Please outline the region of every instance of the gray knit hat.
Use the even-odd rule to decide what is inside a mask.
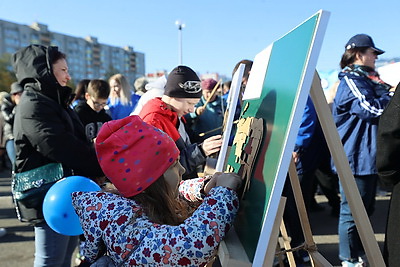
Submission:
[[[23,87],[17,82],[15,82],[11,84],[11,89],[10,93],[11,95],[21,93],[23,92]]]

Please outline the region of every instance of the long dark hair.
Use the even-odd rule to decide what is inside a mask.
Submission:
[[[140,204],[144,211],[151,221],[159,224],[178,225],[184,221],[188,216],[188,207],[182,202],[177,198],[175,193],[166,182],[163,175],[161,177],[144,191],[137,195],[130,198]]]
[[[90,81],[90,79],[81,79],[77,85],[76,84],[75,93],[74,91],[75,95],[73,101],[78,100],[85,100],[85,94],[87,90],[87,87]]]
[[[340,63],[340,65],[341,69],[345,68],[345,67],[353,64],[356,59],[357,54],[360,53],[365,53],[368,48],[369,47],[354,47],[356,48],[346,49],[346,50],[342,56]]]

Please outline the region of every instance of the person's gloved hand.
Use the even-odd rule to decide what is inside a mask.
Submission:
[[[242,182],[241,178],[238,174],[234,173],[224,173],[218,172],[213,175],[211,179],[206,185],[203,191],[207,194],[213,187],[220,186],[226,187],[236,191],[240,186]]]

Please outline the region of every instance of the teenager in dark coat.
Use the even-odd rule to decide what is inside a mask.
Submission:
[[[396,89],[396,92],[389,104],[381,116],[378,128],[377,143],[377,153],[376,162],[379,176],[382,182],[388,185],[393,186],[388,216],[386,233],[384,251],[384,256],[387,266],[398,266],[400,259],[400,235],[399,237],[400,222],[400,140],[400,82]]]

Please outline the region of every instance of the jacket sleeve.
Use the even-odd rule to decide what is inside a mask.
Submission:
[[[301,149],[299,148],[303,148],[305,149],[309,146],[314,133],[317,117],[316,112],[314,106],[310,97],[308,97],[306,106],[303,114],[301,123],[296,140],[296,142],[295,151]]]
[[[184,198],[185,200],[193,202],[203,201],[204,197],[205,197],[204,192],[203,190],[205,186],[212,177],[213,176],[205,176],[207,177],[194,178],[182,181],[181,182],[179,188],[179,192],[180,196]]]
[[[377,136],[377,150],[376,163],[379,176],[383,182],[390,184],[397,184],[400,180],[400,163],[399,165],[400,152],[400,83],[392,99],[380,118]]]
[[[388,92],[378,96],[374,90],[368,82],[360,79],[354,79],[344,76],[338,88],[337,97],[335,97],[335,104],[340,113],[341,108],[345,110],[350,110],[350,113],[358,117],[363,120],[373,120],[378,118],[381,116],[384,109],[387,105],[391,98],[392,93]]]
[[[197,166],[201,165],[205,162],[206,158],[202,150],[197,143],[189,144],[184,143],[183,139],[181,138],[176,141],[177,146],[180,151],[180,158],[179,160],[182,165],[185,169],[186,171],[184,175],[192,173],[196,171]]]
[[[102,224],[92,218],[98,218],[101,214],[102,208],[104,204],[101,198],[102,193],[92,192],[88,193],[78,192],[73,192],[71,196],[72,198],[72,204],[80,220],[81,225],[84,233],[85,239],[85,244],[83,247],[83,254],[86,260],[90,262],[94,262],[97,258],[100,253],[101,247],[103,243],[101,236],[102,236]],[[100,227],[97,225],[101,225]]]

